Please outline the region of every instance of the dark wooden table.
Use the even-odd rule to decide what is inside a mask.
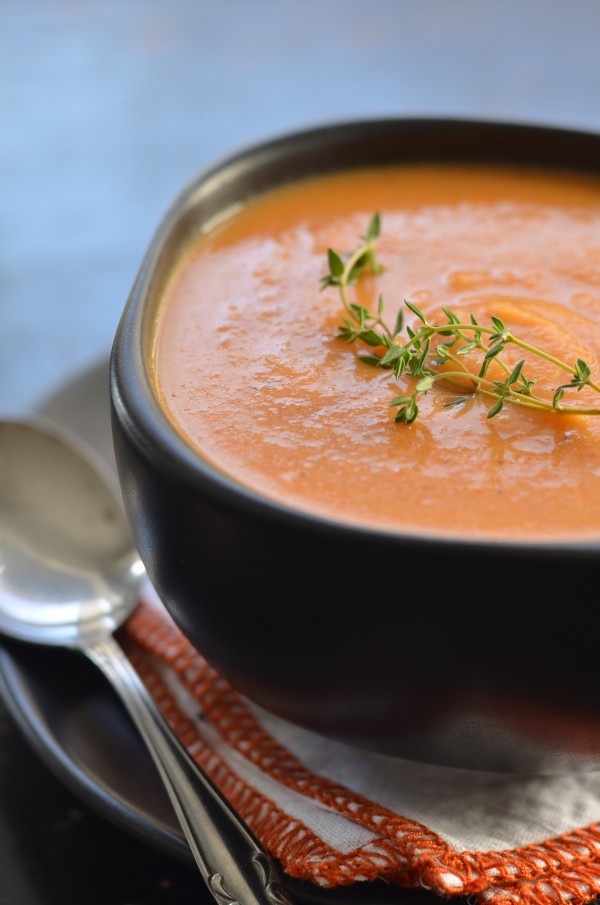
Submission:
[[[50,390],[107,354],[120,313],[155,225],[175,193],[200,168],[231,149],[283,131],[332,120],[385,115],[441,115],[512,119],[600,129],[600,7],[596,0],[418,0],[304,0],[296,4],[273,0],[91,0],[80,4],[63,0],[4,0],[0,6],[0,415],[22,415]],[[0,903],[14,905],[152,905],[208,901],[196,872],[149,848],[86,807],[51,774],[0,705]]]

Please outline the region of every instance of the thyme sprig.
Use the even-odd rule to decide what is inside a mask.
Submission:
[[[599,415],[600,408],[562,404],[566,390],[582,391],[587,386],[600,394],[600,384],[593,379],[591,369],[583,359],[577,359],[574,366],[519,338],[498,317],[492,316],[489,325],[480,324],[472,313],[465,322],[447,308],[442,308],[447,320],[441,323],[431,323],[417,305],[406,299],[391,329],[383,319],[384,298],[380,294],[375,312],[350,300],[348,288],[367,272],[377,276],[384,270],[377,258],[375,245],[381,230],[380,214],[375,213],[359,246],[350,254],[341,254],[329,247],[327,254],[328,272],[321,280],[321,288],[338,287],[345,313],[337,336],[350,344],[361,342],[369,351],[358,353],[359,359],[366,364],[392,370],[397,379],[408,378],[412,380],[412,392],[394,398],[389,405],[396,409],[395,422],[410,424],[418,417],[418,398],[443,382],[459,389],[461,393],[443,405],[448,406],[460,405],[476,392],[493,400],[486,417],[492,419],[508,404],[522,408],[566,414]],[[512,365],[501,355],[510,343],[529,355],[547,361],[571,376],[570,380],[558,386],[550,396],[543,396],[534,391],[535,381],[524,374],[525,358]],[[473,352],[480,353],[478,370],[472,370],[464,357]],[[494,379],[488,374],[492,362],[496,363],[504,379]],[[405,308],[415,316],[414,326],[404,324]]]

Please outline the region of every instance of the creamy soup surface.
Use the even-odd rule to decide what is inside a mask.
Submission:
[[[501,168],[422,165],[356,171],[304,181],[261,196],[205,234],[189,239],[166,284],[156,320],[153,350],[153,376],[158,399],[175,427],[203,457],[240,483],[278,501],[338,520],[402,532],[537,540],[600,539],[600,417],[524,411],[508,405],[493,419],[486,418],[491,402],[476,393],[459,406],[447,407],[448,389],[440,386],[421,398],[419,418],[410,425],[396,424],[389,402],[408,387],[388,370],[370,367],[357,359],[358,348],[335,337],[344,312],[337,288],[320,289],[328,246],[342,252],[355,250],[374,212],[380,211],[382,227],[376,250],[384,271],[380,276],[365,275],[350,291],[352,300],[374,309],[382,292],[385,318],[392,325],[405,297],[418,304],[433,322],[445,320],[438,310],[445,305],[467,320],[472,312],[482,324],[497,315],[521,337],[572,363],[582,357],[597,376],[600,357],[600,180],[587,176]],[[533,361],[527,364],[528,376],[551,388],[571,379],[565,373]],[[588,389],[568,395],[569,402],[600,405],[600,398]]]

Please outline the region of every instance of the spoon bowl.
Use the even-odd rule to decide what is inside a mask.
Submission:
[[[0,633],[26,642],[80,649],[104,673],[124,703],[154,759],[201,874],[216,901],[222,904],[240,902],[249,905],[289,905],[276,865],[174,735],[113,635],[137,604],[146,571],[137,553],[116,489],[116,484],[101,461],[74,436],[48,422],[0,421]]]
[[[111,477],[101,461],[73,435],[68,440],[49,425],[42,429],[31,422],[0,422],[0,504],[3,514],[2,537],[2,570],[0,574],[0,632],[26,641],[74,647],[84,647],[118,628],[137,604],[145,569],[135,550],[129,525],[115,493],[110,486]]]

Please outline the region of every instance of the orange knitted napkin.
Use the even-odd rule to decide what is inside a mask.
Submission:
[[[331,888],[379,880],[405,887],[424,886],[442,897],[466,896],[491,905],[575,905],[591,901],[600,890],[600,822],[600,774],[588,773],[549,777],[480,773],[413,763],[358,750],[294,727],[256,708],[234,691],[184,638],[151,592],[126,624],[124,641],[140,675],[184,744],[290,876]]]

